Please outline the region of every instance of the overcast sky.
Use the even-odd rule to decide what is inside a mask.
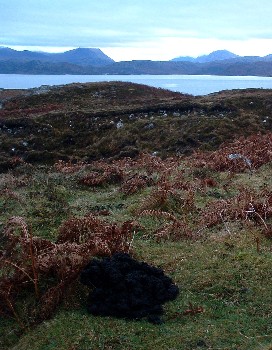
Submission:
[[[272,0],[76,0],[0,0],[0,45],[18,49],[42,50],[52,52],[57,52],[79,47],[99,48],[116,61],[138,59],[168,60],[178,56],[197,56],[217,50],[226,49],[240,55],[256,55],[263,56],[272,53]]]

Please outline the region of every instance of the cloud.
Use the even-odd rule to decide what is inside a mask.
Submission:
[[[129,47],[125,46],[113,47],[104,47],[102,52],[104,52],[116,61],[140,59],[162,60],[169,60],[181,56],[191,56],[195,57],[206,54],[216,50],[225,49],[242,56],[246,56],[255,55],[264,56],[272,53],[270,48],[272,47],[272,39],[264,39],[260,40],[256,39],[246,40],[227,40],[211,39],[189,38],[164,38],[159,41],[151,41],[141,45],[133,45]]]
[[[70,0],[30,0],[26,1],[16,0],[0,0],[0,41],[3,45],[55,47],[98,47],[117,52],[118,47],[122,53],[129,53],[132,48],[138,49],[142,48],[142,52],[150,53],[154,58],[154,53],[161,49],[174,52],[174,46],[180,45],[180,52],[183,48],[182,44],[188,47],[187,54],[198,49],[199,54],[205,44],[209,43],[209,48],[214,46],[210,43],[245,42],[258,39],[260,44],[255,47],[260,48],[268,39],[272,39],[271,22],[271,15],[272,5],[271,0],[262,0],[261,5],[259,0],[231,0],[227,1],[209,0],[136,0],[95,1],[83,0],[77,2]],[[142,54],[139,50],[137,57]],[[126,46],[129,50],[125,50]]]

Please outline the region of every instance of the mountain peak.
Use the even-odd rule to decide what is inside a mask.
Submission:
[[[72,49],[68,51],[65,52],[68,53],[66,52],[71,52],[86,53],[93,52],[102,51],[98,48],[84,48],[80,47],[78,48]]]
[[[84,65],[93,65],[97,66],[109,64],[115,62],[111,58],[106,55],[98,48],[76,48],[58,55],[58,56],[66,59],[69,58],[69,63]]]
[[[227,50],[216,50],[207,55],[203,55],[196,58],[196,61],[199,62],[209,62],[213,61],[230,59],[234,58],[239,57],[239,56]]]
[[[172,61],[183,61],[194,62],[203,63],[215,61],[230,59],[241,57],[227,50],[216,50],[207,55],[197,56],[199,57],[195,58],[187,56],[184,57],[182,56],[172,59]]]
[[[25,50],[21,51],[17,51],[12,49],[3,47],[4,48],[0,48],[0,61],[7,60],[13,60],[26,62],[35,60],[50,63],[57,63],[64,62],[84,66],[102,66],[114,63],[114,61],[100,50],[101,49],[95,48],[80,48],[74,49],[60,53],[56,53],[40,52]]]

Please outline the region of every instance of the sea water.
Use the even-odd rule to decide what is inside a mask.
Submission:
[[[60,85],[72,83],[98,82],[105,81],[123,81],[149,85],[154,87],[161,88],[193,95],[205,95],[223,90],[241,89],[250,88],[257,88],[272,89],[272,77],[240,76],[223,76],[201,75],[33,75],[11,74],[0,74],[0,88],[11,89],[23,89],[39,87],[42,85]]]

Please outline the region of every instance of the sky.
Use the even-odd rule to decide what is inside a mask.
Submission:
[[[100,48],[103,52],[116,61],[145,60],[169,60],[179,56],[191,56],[195,57],[209,53],[213,51],[225,49],[242,56],[251,55],[265,56],[272,53],[272,0],[76,0],[0,0],[0,46],[22,50],[26,49],[34,51],[61,52],[79,47],[90,48]]]

